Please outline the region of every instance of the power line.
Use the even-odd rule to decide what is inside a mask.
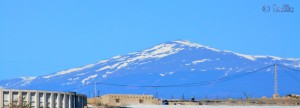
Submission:
[[[290,67],[279,64],[278,65],[278,66],[291,70],[298,72],[300,72],[300,70],[295,69]]]
[[[224,77],[219,79],[208,81],[194,83],[184,84],[187,85],[201,84],[205,85],[213,83],[226,81],[235,79],[240,78],[251,74],[261,71],[259,70],[263,70],[272,66],[274,65],[270,65],[262,68],[261,68],[251,71],[244,73],[229,77]]]
[[[218,79],[207,81],[200,82],[188,83],[172,85],[154,85],[156,86],[148,85],[134,85],[120,84],[106,83],[100,82],[102,83],[96,83],[96,85],[107,85],[112,86],[129,87],[146,88],[156,88],[161,87],[159,88],[164,87],[186,87],[199,86],[206,85],[214,83],[218,83],[226,81],[235,79],[239,78],[255,73],[259,71],[270,67],[274,65],[271,65],[261,68],[255,70],[240,74],[234,76],[226,77],[225,77]],[[73,90],[81,88],[92,85],[93,84],[88,84],[86,85],[72,89],[70,90]]]
[[[70,91],[82,88],[88,86],[92,85],[91,84],[87,84],[82,86],[81,86],[67,90],[68,91]]]
[[[282,68],[285,69],[283,71],[288,75],[294,79],[300,82],[300,79],[299,79],[287,71],[285,71],[286,68]]]

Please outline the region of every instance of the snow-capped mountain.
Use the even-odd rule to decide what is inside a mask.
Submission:
[[[261,70],[256,73],[239,78],[218,83],[212,82],[204,85],[186,86],[178,86],[166,87],[163,85],[175,85],[199,82],[208,81],[236,75],[257,70],[260,68],[275,64],[281,64],[296,69],[300,69],[300,59],[288,58],[283,58],[272,56],[256,56],[241,54],[225,50],[220,50],[183,40],[177,40],[169,42],[162,43],[151,48],[121,56],[117,56],[91,64],[54,73],[48,75],[33,77],[25,77],[0,81],[0,86],[4,88],[31,89],[69,91],[74,91],[87,94],[89,96],[94,93],[94,83],[107,83],[105,84],[98,84],[96,87],[100,94],[113,93],[125,93],[148,94],[158,95],[161,98],[171,98],[169,97],[180,98],[183,94],[188,98],[194,96],[197,98],[209,97],[207,98],[218,97],[243,97],[244,92],[254,97],[267,96],[271,96],[273,92],[273,68],[269,68]],[[282,96],[291,93],[300,93],[299,81],[289,76],[300,77],[299,73],[284,69],[278,68],[279,92]],[[162,87],[135,87],[137,86],[164,86]]]

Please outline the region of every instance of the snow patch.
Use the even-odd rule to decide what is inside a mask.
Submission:
[[[131,52],[133,53],[128,53],[131,55],[138,54],[138,52]]]
[[[217,67],[214,69],[219,70],[225,70],[227,68],[223,67]]]
[[[183,50],[183,48],[175,48],[176,44],[162,44],[155,46],[149,49],[147,49],[141,52],[138,57],[134,58],[128,61],[131,62],[129,61],[134,61],[138,59],[142,60],[140,59],[155,58],[161,58],[169,55],[174,54],[181,50]]]
[[[117,64],[109,65],[105,66],[97,70],[95,70],[96,72],[108,69],[112,69],[118,66],[120,63],[115,63]]]
[[[294,61],[300,61],[300,59],[296,58],[287,58],[287,60]]]
[[[87,80],[93,79],[97,77],[99,75],[96,74],[94,75],[92,75],[86,78],[81,81],[83,85],[84,84],[85,84]]]
[[[67,85],[69,85],[76,84],[74,82],[68,82]]]
[[[156,46],[155,46],[149,49],[147,49],[141,52],[136,54],[138,56],[136,56],[125,61],[124,62],[124,63],[128,63],[139,60],[142,60],[154,58],[162,58],[167,56],[170,55],[177,53],[182,50],[184,49],[182,48],[175,48],[175,45],[177,44],[161,44]]]
[[[237,55],[250,60],[255,61],[256,59],[254,56],[248,55],[243,54],[235,53]]]
[[[145,62],[137,63],[137,64],[141,65],[149,63],[153,62],[152,61],[149,61]]]
[[[192,62],[192,64],[195,64],[193,65],[204,62],[211,61],[210,59],[200,59],[202,60],[197,60]]]
[[[66,80],[73,81],[78,80],[80,78],[78,77],[74,78],[69,78]]]
[[[119,55],[117,56],[112,57],[113,59],[117,59],[122,57]]]
[[[181,50],[183,50],[183,48],[174,48],[176,44],[161,44],[156,46],[155,46],[149,49],[143,50],[142,52],[136,53],[135,54],[137,55],[131,58],[128,58],[127,60],[117,63],[113,65],[111,65],[105,66],[97,70],[96,71],[96,72],[108,69],[112,69],[117,68],[117,70],[123,68],[127,66],[132,62],[139,60],[142,60],[154,58],[161,58],[169,55],[174,54],[180,51]],[[116,58],[120,58],[118,55],[117,57],[113,57]]]
[[[167,74],[171,75],[175,73],[176,72],[171,71],[173,72],[170,72]]]
[[[257,59],[255,56],[243,54],[233,52],[226,50],[223,52],[231,53],[241,57],[247,59],[254,61]]]
[[[274,56],[269,56],[257,55],[259,56],[255,56],[253,57],[260,58],[272,58],[272,60],[283,60],[285,59],[280,57]],[[292,61],[297,59],[289,58],[286,60],[291,60]]]
[[[108,75],[114,73],[112,72],[107,72],[101,76],[104,78],[106,78]]]
[[[283,60],[283,58],[274,56],[268,56],[272,58],[272,60]]]
[[[178,43],[192,47],[201,47],[202,45],[195,43],[190,42],[190,41],[181,40],[179,41],[173,41],[177,43]]]
[[[56,76],[62,75],[74,72],[82,70],[88,68],[95,66],[95,64],[90,64],[82,67],[74,68],[67,70],[58,72],[55,74],[42,77],[44,78],[50,78]]]
[[[79,73],[81,74],[76,74],[76,76],[81,76],[87,74],[85,73]]]
[[[127,66],[129,64],[126,62],[127,61],[123,62],[116,63],[112,65],[108,65],[101,68],[97,70],[94,71],[98,72],[101,71],[108,69],[112,69],[117,68],[118,71],[120,69]]]
[[[172,71],[170,72],[162,73],[158,74],[163,77],[167,75],[171,75],[175,73],[176,72]]]
[[[23,84],[20,85],[23,86],[24,86],[30,83],[35,79],[38,77],[20,77],[22,80]]]
[[[38,77],[33,76],[35,77],[19,77],[24,80],[22,81],[31,81],[37,78]]]
[[[268,58],[268,56],[258,55],[253,57],[260,58]]]
[[[104,63],[110,61],[108,60],[100,60],[102,61],[98,61],[97,64],[99,64]]]
[[[127,66],[129,64],[127,63],[123,63],[116,68],[119,69],[120,69]]]
[[[166,75],[164,74],[158,74],[163,77]]]
[[[220,52],[220,50],[213,48],[205,46],[195,43],[188,41],[183,40],[181,41],[173,41],[177,43],[178,43],[192,47],[200,48],[201,47],[211,50],[216,52]]]

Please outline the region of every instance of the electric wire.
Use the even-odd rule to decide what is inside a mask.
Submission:
[[[291,70],[298,72],[300,72],[300,70],[295,69],[290,67],[279,64],[277,64],[278,66]]]
[[[282,68],[285,69],[283,71],[288,75],[297,81],[299,81],[300,83],[300,79],[299,79],[289,72],[285,70],[289,68],[284,68],[286,67]]]
[[[160,87],[158,88],[167,87],[186,87],[199,86],[208,85],[214,83],[218,83],[226,81],[235,79],[243,77],[260,71],[270,67],[274,65],[270,65],[262,68],[256,69],[252,71],[248,71],[248,72],[232,76],[226,77],[225,77],[218,79],[207,81],[200,82],[188,83],[181,84],[169,85],[134,85],[120,84],[106,83],[100,82],[92,84],[89,84],[75,88],[68,90],[69,91],[78,89],[88,86],[96,84],[97,85],[103,85],[114,86],[125,87],[129,87],[146,88],[156,88]]]

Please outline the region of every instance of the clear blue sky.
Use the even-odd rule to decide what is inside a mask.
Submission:
[[[0,79],[4,79],[25,76],[34,76],[47,74],[95,62],[102,59],[106,59],[116,55],[124,55],[128,53],[141,50],[163,42],[179,39],[183,39],[198,43],[223,50],[229,50],[240,53],[256,55],[271,55],[285,57],[300,58],[300,4],[299,0],[227,0],[209,0],[205,1],[195,0],[146,0],[83,0],[0,0]],[[273,4],[280,6],[287,4],[295,9],[293,13],[280,13],[272,12],[272,8]],[[261,10],[264,5],[271,5],[271,11],[266,13]]]

